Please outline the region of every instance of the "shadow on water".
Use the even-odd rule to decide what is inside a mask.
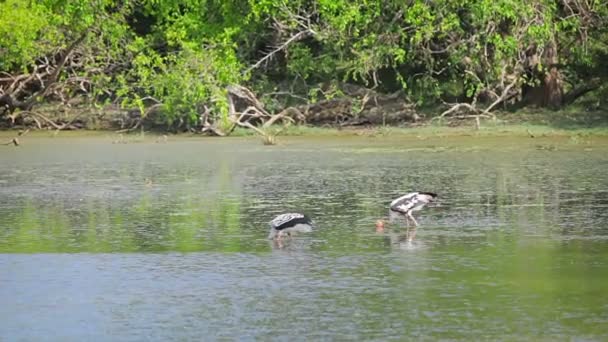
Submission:
[[[538,150],[533,144],[512,140],[465,150],[447,148],[431,153],[412,144],[440,146],[442,142],[383,142],[370,140],[318,141],[294,140],[280,147],[266,148],[240,140],[204,141],[184,141],[167,144],[110,145],[97,142],[66,145],[47,143],[0,155],[0,303],[0,340],[36,340],[48,335],[68,339],[135,339],[144,335],[162,339],[196,339],[203,330],[210,338],[247,339],[306,338],[313,339],[501,339],[576,338],[597,340],[607,338],[608,302],[604,294],[608,276],[608,149],[596,145],[591,152],[575,146],[554,151]],[[386,218],[390,200],[412,189],[439,192],[439,203],[414,214],[421,225],[416,229],[391,221],[383,231],[376,231],[375,221]],[[317,230],[277,243],[266,239],[269,219],[285,211],[302,211],[315,219]],[[35,327],[22,328],[35,320]]]

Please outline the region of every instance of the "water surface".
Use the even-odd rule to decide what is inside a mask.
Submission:
[[[608,340],[608,147],[601,139],[592,142],[563,138],[451,137],[424,139],[407,137],[283,138],[279,146],[264,146],[254,138],[205,139],[172,138],[165,144],[148,141],[113,145],[110,138],[29,138],[21,147],[0,149],[0,340],[214,340],[223,338],[249,340],[400,340],[407,339],[544,340]],[[386,218],[389,200],[414,189],[439,192],[440,203],[417,214],[420,226],[412,242],[407,241],[408,228],[401,222],[391,222],[384,232],[375,232],[374,221]],[[315,219],[318,229],[278,245],[266,240],[268,221],[276,214],[292,210],[305,212]]]

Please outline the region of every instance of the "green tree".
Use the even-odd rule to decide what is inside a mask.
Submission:
[[[340,83],[354,83],[383,92],[403,91],[420,106],[437,106],[445,102],[458,103],[451,109],[487,113],[500,107],[530,104],[558,108],[571,103],[584,94],[606,87],[608,45],[608,6],[605,0],[583,2],[572,0],[441,0],[437,1],[323,0],[272,1],[268,0],[191,0],[187,1],[49,0],[34,2],[26,0],[8,0],[0,3],[0,70],[5,74],[0,80],[0,119],[18,120],[18,110],[28,112],[39,101],[68,103],[81,101],[89,105],[119,105],[126,109],[136,108],[140,119],[182,129],[200,126],[202,113],[223,128],[229,126],[226,88],[233,83],[248,86],[259,94],[282,94],[261,96],[277,109],[302,98],[312,101],[339,95]]]

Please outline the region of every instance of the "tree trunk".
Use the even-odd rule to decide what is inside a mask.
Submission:
[[[545,65],[549,67],[544,79],[543,100],[543,106],[553,109],[557,109],[562,106],[563,87],[560,73],[558,67],[558,63],[559,63],[557,50],[555,43],[551,43],[546,47],[544,56],[545,61]]]
[[[541,58],[542,60],[543,70],[539,70],[537,63],[532,63],[532,69],[531,73],[541,82],[537,85],[524,87],[523,91],[524,103],[531,104],[545,108],[558,109],[562,106],[563,100],[563,87],[562,76],[558,67],[559,63],[557,51],[557,48],[554,42],[547,44]],[[539,58],[533,58],[535,61]]]

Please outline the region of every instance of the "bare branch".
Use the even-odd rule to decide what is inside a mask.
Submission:
[[[501,96],[498,98],[483,111],[482,114],[488,114],[495,106],[499,104],[506,98],[509,93],[509,92],[516,84],[519,78],[515,77],[511,83],[503,90]]]
[[[299,114],[299,111],[292,107],[290,107],[286,109],[275,115],[274,115],[267,121],[263,124],[263,127],[266,128],[270,127],[275,122],[280,119],[284,119],[283,120],[287,119],[290,123],[295,121],[293,119],[287,116],[286,115],[290,112],[288,111],[294,110],[298,112]]]
[[[292,43],[300,40],[312,35],[313,31],[307,28],[306,30],[298,32],[272,51],[259,60],[254,64],[244,71],[244,74],[248,73],[254,69],[258,68],[261,65],[273,57],[277,53],[284,49]]]
[[[452,107],[447,110],[443,112],[438,116],[432,119],[433,120],[439,119],[443,118],[452,113],[460,110],[464,108],[468,109],[473,112],[478,112],[479,110],[473,106],[467,103],[459,103],[452,106]]]
[[[34,116],[43,120],[48,124],[55,128],[59,130],[65,128],[65,126],[64,125],[60,125],[56,123],[42,114],[38,112],[30,111],[22,111],[18,113],[21,115],[27,115]]]

